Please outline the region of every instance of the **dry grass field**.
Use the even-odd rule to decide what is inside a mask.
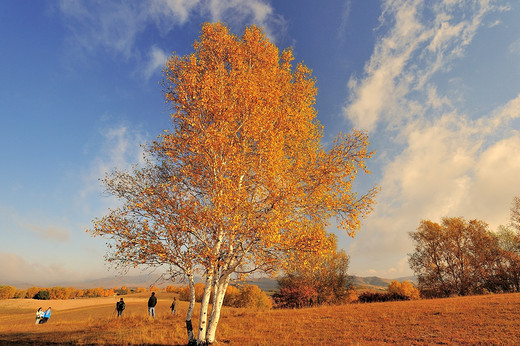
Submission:
[[[220,344],[245,345],[336,345],[354,344],[365,345],[390,344],[410,345],[427,344],[470,345],[520,345],[520,293],[430,300],[364,304],[354,304],[336,307],[322,307],[297,310],[281,310],[259,311],[231,308],[224,308],[216,336]],[[153,320],[147,317],[146,302],[149,294],[125,296],[126,308],[123,318],[116,319],[114,309],[117,298],[97,298],[60,301],[0,300],[0,344],[115,344],[119,345],[140,344],[185,344],[187,340],[184,319],[188,303],[181,301],[178,316],[169,316],[169,308],[172,296],[166,293],[158,293],[157,319]],[[50,305],[54,310],[48,324],[34,325],[35,310],[40,306],[45,309]],[[195,314],[194,325],[198,322]]]

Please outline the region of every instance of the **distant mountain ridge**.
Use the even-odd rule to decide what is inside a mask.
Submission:
[[[0,285],[8,285],[13,286],[19,289],[25,289],[31,287],[52,287],[56,286],[73,287],[82,289],[99,287],[110,288],[125,286],[130,288],[139,287],[149,287],[153,286],[160,287],[164,287],[168,285],[184,285],[187,283],[177,282],[173,283],[169,282],[160,281],[160,275],[156,274],[143,274],[139,275],[115,276],[83,281],[71,282],[64,281],[62,282],[55,282],[51,284],[39,284],[19,281],[15,282],[8,282],[0,281]],[[389,283],[395,280],[400,282],[405,281],[416,283],[416,278],[413,276],[403,277],[392,279],[381,278],[376,276],[365,277],[353,276],[353,283],[357,288],[378,289],[386,289]],[[271,291],[277,289],[277,283],[276,279],[266,278],[250,278],[246,283],[257,285],[262,291]],[[199,278],[196,282],[202,282]]]
[[[353,276],[353,282],[354,286],[361,288],[370,288],[379,289],[384,288],[385,290],[392,281],[396,281],[400,282],[407,281],[417,284],[417,280],[415,276],[400,277],[393,279],[388,279],[382,278],[375,276],[365,277]]]

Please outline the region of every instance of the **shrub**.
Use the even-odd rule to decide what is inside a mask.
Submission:
[[[33,299],[36,294],[42,289],[38,287],[31,287],[27,289],[26,293],[25,298],[29,299]]]
[[[255,309],[270,309],[272,305],[270,298],[256,285],[244,285],[236,297],[233,304],[235,307],[239,307]]]
[[[105,296],[105,289],[102,287],[98,287],[96,288],[90,288],[85,291],[84,296],[91,297],[101,297]]]
[[[125,295],[129,293],[129,291],[127,287],[126,286],[122,286],[122,287],[116,290],[117,295]]]
[[[18,299],[22,299],[25,298],[26,294],[27,291],[22,289],[17,289],[14,295],[14,298]]]
[[[226,293],[224,297],[223,304],[225,306],[235,306],[235,302],[240,293],[240,290],[234,286],[229,285],[227,289],[226,288]]]
[[[356,291],[354,289],[350,289],[348,290],[347,291],[347,296],[346,300],[349,304],[350,303],[354,302],[358,300],[358,296]]]
[[[189,301],[190,299],[190,290],[189,286],[183,286],[179,291],[179,300],[184,301]],[[195,284],[195,294],[196,298],[195,298],[197,302],[201,302],[202,301],[202,297],[204,290],[204,284],[200,283],[196,283],[198,284]]]
[[[49,291],[45,290],[40,290],[33,298],[33,299],[44,300],[49,300],[50,298],[50,296]]]
[[[279,292],[275,293],[273,296],[274,301],[277,308],[300,308],[314,305],[316,303],[318,295],[314,287],[302,280],[292,280],[282,283],[280,280],[280,287]]]
[[[169,293],[178,293],[180,289],[180,287],[179,286],[169,285],[167,287],[166,285],[165,291]]]
[[[397,293],[383,292],[362,292],[358,297],[358,301],[362,303],[385,302],[391,301],[395,301],[410,300],[410,297],[405,296]]]
[[[343,304],[349,302],[349,292],[352,287],[352,278],[347,273],[349,258],[343,250],[325,253],[321,255],[317,254],[309,253],[305,260],[293,264],[291,268],[286,272],[285,276],[278,279],[278,291],[274,296],[277,307],[298,308],[308,306],[327,304]],[[334,237],[333,242],[334,248],[336,246]]]
[[[413,284],[407,281],[404,281],[401,283],[397,281],[393,281],[388,285],[388,290],[390,293],[394,293],[408,297],[411,299],[419,299],[420,295],[419,291],[415,286],[414,288]]]
[[[0,299],[8,299],[13,298],[16,292],[16,289],[12,286],[0,286]]]

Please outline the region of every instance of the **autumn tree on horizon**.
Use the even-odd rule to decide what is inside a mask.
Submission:
[[[104,180],[107,191],[121,200],[122,205],[95,221],[90,233],[108,238],[109,252],[106,259],[122,266],[167,266],[172,277],[179,275],[187,277],[191,290],[191,298],[186,320],[190,342],[195,341],[190,324],[195,300],[193,275],[202,275],[205,284],[200,311],[197,344],[215,342],[215,334],[226,289],[233,275],[244,275],[257,271],[273,273],[300,259],[305,252],[323,253],[330,250],[331,244],[326,229],[331,218],[336,217],[340,228],[353,236],[360,227],[360,219],[370,212],[377,190],[375,186],[359,196],[351,187],[359,171],[369,173],[364,162],[371,157],[366,133],[358,131],[338,135],[327,151],[321,143],[323,128],[316,119],[315,98],[317,90],[310,70],[303,64],[292,65],[293,57],[291,48],[280,52],[265,36],[258,26],[247,27],[241,37],[231,34],[225,24],[203,24],[192,55],[170,57],[165,67],[163,85],[166,99],[172,110],[172,128],[147,147],[146,163],[130,172],[113,171]],[[209,312],[209,303],[211,295],[213,303]]]
[[[352,287],[352,279],[347,272],[349,263],[349,259],[344,250],[337,250],[336,239],[334,235],[330,235],[331,249],[333,251],[319,255],[308,253],[307,256],[302,256],[301,261],[290,265],[285,271],[284,275],[278,279],[278,291],[272,296],[279,307],[290,308],[299,308],[309,306],[327,304],[341,304],[346,303],[349,295],[349,291]]]
[[[440,224],[429,220],[422,220],[417,230],[409,234],[414,243],[414,252],[410,254],[409,263],[418,279],[418,287],[423,295],[429,297],[447,297],[451,295],[469,295],[482,292],[485,288],[488,274],[487,266],[492,264],[493,254],[492,247],[493,241],[486,223],[480,220],[466,220],[461,217],[445,217]]]

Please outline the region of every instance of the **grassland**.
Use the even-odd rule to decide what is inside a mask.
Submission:
[[[224,307],[216,338],[221,344],[242,345],[336,345],[354,344],[365,345],[390,344],[410,345],[414,344],[483,345],[520,345],[520,293],[430,300],[349,305],[334,307],[321,307],[298,310],[280,310],[258,311]],[[187,340],[184,320],[188,303],[181,301],[177,316],[171,316],[168,309],[172,298],[170,294],[158,293],[157,319],[153,320],[146,316],[146,301],[149,294],[131,295],[124,297],[127,305],[123,318],[116,319],[114,308],[118,297],[82,299],[62,301],[7,300],[0,301],[0,344],[115,344],[119,345],[136,344],[185,344]],[[35,310],[41,306],[45,309],[49,305],[53,307],[53,314],[48,324],[34,325]],[[193,321],[196,326],[198,315]]]

